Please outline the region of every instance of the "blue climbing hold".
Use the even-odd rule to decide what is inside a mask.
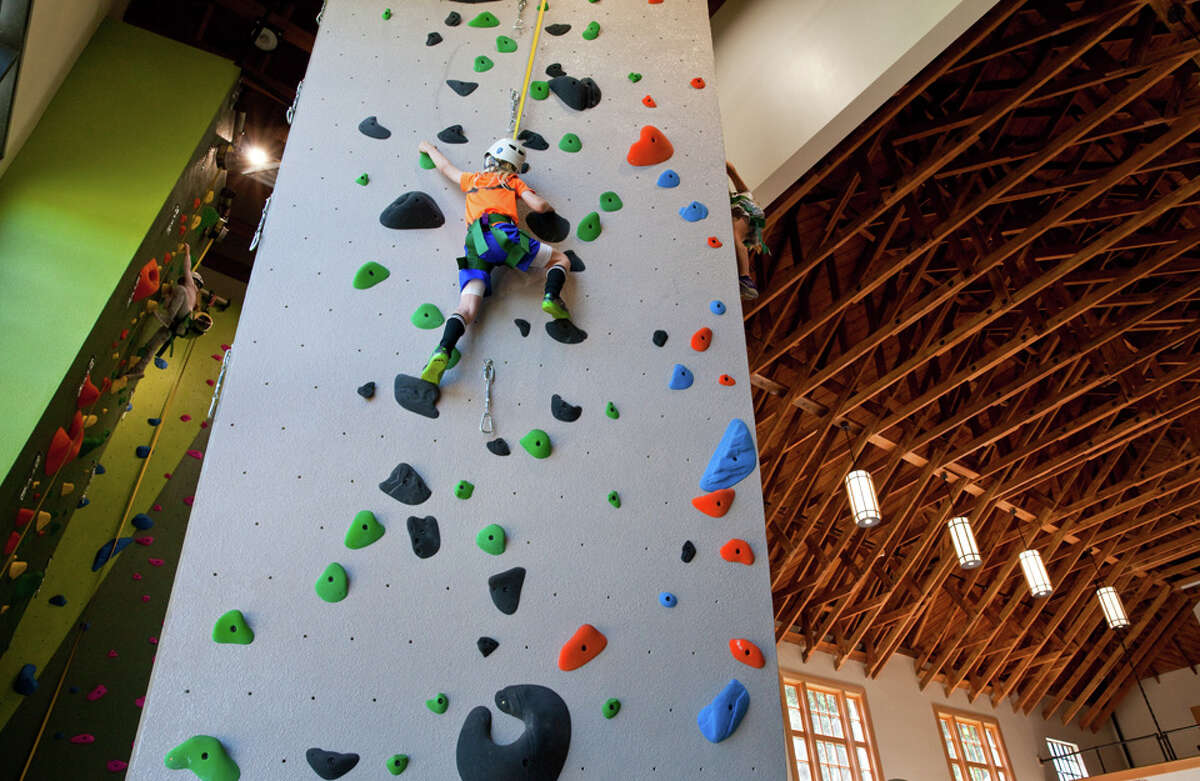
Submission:
[[[90,500],[86,496],[82,496],[77,503],[77,508],[82,508],[87,506],[90,504]]]
[[[106,470],[101,464],[97,463],[94,467],[93,473],[96,475],[101,475],[106,473]]]
[[[708,215],[708,208],[698,201],[694,201],[685,207],[682,207],[679,211],[680,216],[685,220],[691,222],[696,222],[705,219]]]
[[[73,694],[77,694],[79,691],[79,687],[77,686],[73,686],[69,687],[69,693]]]
[[[677,603],[677,599],[673,593],[663,591],[659,595],[659,601],[662,606],[669,608],[675,607]]]
[[[150,453],[150,446],[142,445],[137,447],[135,452],[137,457],[142,459],[147,458]]]
[[[670,388],[675,390],[690,388],[694,381],[694,376],[691,371],[681,364],[675,364],[669,386]]]
[[[117,555],[133,541],[133,537],[124,537],[117,539],[115,547],[112,540],[105,542],[97,552],[92,565],[92,572],[97,571],[107,563],[111,557]]]
[[[166,369],[168,365],[166,360],[160,357],[156,357],[154,360],[154,365],[159,369]]]
[[[752,436],[746,423],[736,418],[730,422],[707,467],[700,481],[700,488],[705,491],[713,491],[730,487],[739,482],[752,472],[756,464],[756,452]]]
[[[153,527],[154,523],[150,516],[144,513],[139,513],[132,518],[132,525],[139,530],[147,530]]]
[[[657,186],[664,188],[672,188],[677,187],[680,183],[680,177],[673,169],[666,169],[659,175],[657,182]]]
[[[151,426],[158,426],[161,422],[161,418],[154,417],[147,419],[147,423]]]
[[[126,411],[131,411],[133,410],[133,406],[131,402],[127,404],[125,408]]]
[[[734,679],[698,714],[697,721],[700,731],[711,743],[719,743],[734,733],[739,725],[749,706],[749,693],[739,681]]]
[[[713,300],[710,304],[710,310],[713,314],[722,315],[726,312],[726,308],[723,302],[719,300]]]
[[[67,605],[67,600],[64,595],[59,594],[52,597],[48,600],[51,605],[57,606],[61,607]]]
[[[36,668],[33,664],[24,664],[20,670],[13,684],[13,689],[19,694],[26,696],[32,695],[38,689],[38,682],[35,676]]]

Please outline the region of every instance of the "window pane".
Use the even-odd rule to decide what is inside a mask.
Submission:
[[[968,761],[984,764],[988,761],[984,753],[980,731],[976,725],[962,722],[958,722],[958,729],[963,751]]]
[[[792,744],[793,750],[796,761],[796,775],[797,781],[812,781],[810,766],[808,759],[806,742],[802,738],[792,737]]]
[[[855,698],[847,696],[846,700],[847,710],[850,722],[852,735],[855,741],[861,742],[865,742],[865,738],[858,705]]]
[[[989,770],[972,766],[970,769],[971,777],[972,781],[992,781],[992,777]]]
[[[854,781],[851,771],[848,754],[845,745],[828,741],[817,740],[816,744],[822,781]]]
[[[841,722],[840,709],[836,697],[827,693],[808,689],[809,710],[813,721],[813,729],[817,734],[840,738],[844,737]]]
[[[952,768],[955,781],[963,781],[962,771],[958,765],[954,764]]]
[[[788,711],[789,724],[792,730],[802,732],[804,731],[804,727],[802,715],[800,711],[793,708],[789,708]]]
[[[990,726],[985,726],[985,732],[993,760],[993,764],[1001,768],[1004,764],[1001,753],[998,747],[998,740],[996,736],[996,730]]]
[[[949,723],[945,719],[940,720],[945,746],[950,759],[954,761],[958,759],[954,740]]]
[[[858,765],[863,781],[873,781],[873,775],[871,771],[871,761],[867,749],[858,746],[856,749]]]
[[[794,686],[787,685],[786,684],[784,688],[787,705],[790,708],[800,708],[800,703]]]

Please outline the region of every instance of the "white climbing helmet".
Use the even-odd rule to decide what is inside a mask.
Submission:
[[[486,163],[490,158],[507,163],[519,172],[525,163],[526,152],[519,142],[509,136],[494,141],[487,150],[484,157]]]

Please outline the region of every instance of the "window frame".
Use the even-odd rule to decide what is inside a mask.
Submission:
[[[871,766],[868,770],[875,781],[883,781],[884,774],[866,693],[863,687],[835,680],[780,670],[780,700],[785,731],[785,742],[789,763],[789,776],[795,777],[797,760],[793,746],[793,739],[801,739],[805,744],[812,778],[816,781],[825,781],[820,769],[816,740],[845,745],[851,766],[851,771],[858,780],[862,778],[857,748],[865,748]],[[812,727],[812,714],[808,696],[808,689],[837,696],[843,738],[816,734]],[[792,729],[786,693],[789,686],[795,688],[801,705],[800,711],[804,729],[800,731]],[[854,737],[847,700],[852,698],[859,711],[859,720],[864,731],[865,740],[859,742]]]
[[[933,704],[936,732],[946,760],[949,777],[952,781],[956,779],[954,768],[958,767],[962,774],[963,781],[973,781],[970,769],[974,767],[986,769],[993,781],[998,781],[997,771],[1003,773],[1005,781],[1016,781],[1008,751],[998,720],[992,717],[943,705]],[[961,722],[979,727],[986,765],[969,759],[963,749],[961,733],[957,725]],[[956,757],[952,758],[942,729],[943,719],[949,719],[951,723],[950,733],[953,740]],[[988,740],[989,731],[994,734],[1002,765],[996,765]]]
[[[1052,765],[1060,781],[1075,781],[1088,778],[1089,774],[1078,745],[1071,742],[1047,736],[1045,739]],[[1066,762],[1073,763],[1073,767],[1067,769],[1068,775],[1063,775],[1063,770],[1060,766],[1059,762]],[[1055,745],[1068,749],[1065,756],[1056,754],[1054,749]]]

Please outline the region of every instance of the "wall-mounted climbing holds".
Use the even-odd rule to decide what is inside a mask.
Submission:
[[[374,397],[376,388],[375,382],[371,381],[359,386],[356,391],[361,397],[368,400]]]
[[[617,491],[613,490],[608,493],[607,498],[608,503],[614,507],[619,509],[621,506],[621,502],[619,494]]]
[[[456,764],[461,781],[555,781],[561,772],[569,751],[571,735],[571,719],[566,704],[554,691],[542,686],[526,684],[506,687],[495,694],[495,702],[500,711],[523,721],[525,729],[517,741],[499,746],[491,738],[491,712],[482,705],[472,709],[461,728],[456,748]]]
[[[549,83],[551,91],[556,95],[569,107],[577,111],[581,111],[595,107],[600,101],[602,96],[599,86],[590,78],[578,79],[568,76],[560,76],[551,79]]]
[[[216,738],[205,735],[196,735],[173,748],[164,757],[164,765],[171,770],[190,769],[202,781],[237,781],[240,777],[240,770],[237,764],[231,759],[222,743]]]
[[[708,210],[705,205],[697,201],[693,201],[686,206],[679,209],[679,214],[685,221],[694,222],[705,219],[708,215]]]
[[[343,566],[335,562],[327,566],[315,583],[315,590],[319,597],[326,602],[335,603],[345,599],[348,593],[348,576]]]
[[[571,25],[559,23],[560,24],[552,24],[545,27],[545,31],[551,35],[556,36],[560,36],[566,34],[571,29]]]
[[[518,610],[521,591],[526,573],[525,569],[521,567],[516,567],[489,577],[488,584],[491,598],[496,607],[503,613],[511,615]]]
[[[527,452],[534,457],[540,459],[544,459],[551,455],[552,449],[552,443],[548,434],[543,430],[535,428],[529,431],[525,436],[520,439],[520,443]]]
[[[750,697],[748,692],[740,682],[734,679],[698,714],[697,722],[702,735],[712,743],[719,743],[734,733],[748,709]]]
[[[581,34],[582,38],[586,40],[593,40],[597,38],[600,32],[600,26],[598,22],[593,21],[589,23]]]
[[[390,8],[385,8],[381,15],[384,21],[391,20],[393,14]]]
[[[738,538],[733,538],[720,548],[720,554],[723,559],[729,562],[736,563],[740,563],[749,566],[754,564],[755,558],[754,554],[748,542]]]
[[[642,74],[635,72],[630,72],[627,77],[631,83],[636,83],[642,79]]]
[[[614,192],[610,191],[606,191],[600,195],[599,202],[601,209],[607,212],[612,212],[617,211],[623,208],[623,203],[619,196]]]
[[[561,63],[551,63],[545,70],[546,75],[553,78],[554,77],[563,76],[567,74],[562,67]]]
[[[652,335],[652,341],[656,346],[660,347],[664,346],[668,339],[668,334],[665,330],[655,330]]]
[[[723,517],[731,507],[735,494],[734,489],[722,489],[691,499],[692,503],[695,508],[712,517]]]
[[[499,642],[490,637],[482,636],[477,639],[477,648],[482,656],[486,658],[499,647]]]
[[[718,377],[718,383],[724,386],[732,386],[736,385],[735,379],[731,376],[727,374],[723,374]]]
[[[649,166],[664,162],[673,155],[673,147],[670,142],[662,132],[654,126],[646,125],[641,128],[639,139],[630,146],[626,158],[631,165],[638,166]]]
[[[573,405],[566,401],[558,394],[553,394],[551,401],[551,410],[553,417],[564,422],[574,422],[580,417],[582,410],[581,406]]]
[[[576,631],[570,639],[561,647],[558,659],[558,666],[560,670],[571,671],[579,668],[596,658],[605,648],[607,644],[607,637],[591,624],[583,624]]]
[[[549,148],[549,144],[542,135],[527,129],[521,131],[518,138],[527,150],[543,151]]]
[[[458,499],[463,500],[469,499],[473,495],[474,485],[470,482],[466,480],[459,480],[455,485],[453,493]]]
[[[60,607],[67,605],[67,598],[63,595],[59,594],[53,596],[48,600],[49,604]]]
[[[602,705],[602,715],[607,719],[611,719],[619,713],[621,706],[620,700],[615,698],[610,698]]]
[[[425,704],[428,709],[434,713],[440,715],[445,713],[448,707],[448,697],[443,693],[438,693],[432,698],[426,700]]]
[[[394,397],[398,404],[405,409],[428,418],[438,418],[439,413],[435,405],[440,397],[440,389],[434,383],[404,374],[397,374],[394,380]]]
[[[765,659],[760,649],[750,640],[743,638],[734,638],[729,640],[729,649],[734,658],[747,665],[756,668],[761,668],[765,666]]]
[[[36,676],[36,665],[26,663],[22,666],[14,680],[12,687],[15,692],[23,696],[29,696],[36,692],[38,686],[38,682]]]
[[[252,643],[254,639],[254,633],[240,610],[234,609],[228,611],[218,618],[213,627],[212,638],[214,642],[222,644],[234,644],[247,645]]]
[[[411,465],[402,462],[394,468],[388,478],[379,484],[381,490],[393,498],[406,504],[413,505],[419,505],[428,499],[432,493],[421,477]]]
[[[452,27],[457,26],[461,23],[462,19],[461,15],[457,12],[451,11],[444,21],[445,24]]]
[[[723,315],[726,311],[726,307],[722,301],[718,300],[713,300],[710,304],[709,308],[712,313],[718,315]]]
[[[357,184],[364,186],[369,185],[370,179],[368,173],[364,172],[358,176],[355,180]]]
[[[724,245],[716,236],[710,236],[707,240],[708,246],[715,249],[720,248]]]
[[[431,557],[437,553],[440,548],[440,533],[437,521],[433,516],[420,517],[410,516],[407,520],[407,528],[410,538],[413,551],[419,558],[424,559]]]
[[[479,531],[476,537],[476,543],[480,549],[492,555],[499,555],[505,552],[506,544],[506,534],[503,528],[497,524],[490,524]]]
[[[566,133],[560,140],[558,146],[561,151],[572,153],[579,152],[582,148],[582,144],[578,136],[573,133]]]
[[[440,43],[443,39],[439,32],[435,31],[428,33],[425,46],[434,46]]]
[[[548,82],[535,80],[530,82],[529,89],[529,97],[535,100],[545,100],[550,95],[550,90]]]
[[[687,389],[694,383],[694,376],[691,371],[681,364],[675,364],[669,384],[670,388],[676,390]]]
[[[436,305],[429,303],[423,303],[415,310],[410,319],[413,325],[422,329],[434,329],[443,325],[446,320]]]
[[[657,104],[651,95],[645,95],[641,101],[643,105],[649,108],[656,108]]]
[[[674,608],[677,604],[677,599],[675,595],[670,592],[665,592],[660,592],[658,599],[660,604],[664,607],[669,608]]]
[[[601,235],[602,228],[600,219],[598,213],[593,211],[587,214],[579,224],[577,228],[577,237],[583,241],[593,241]]]
[[[570,231],[570,222],[553,211],[541,213],[531,211],[526,217],[526,224],[535,235],[541,240],[552,243],[560,242],[568,236]]]
[[[160,271],[156,261],[153,257],[139,269],[138,276],[133,295],[133,302],[140,301],[157,292],[160,286]]]
[[[510,454],[510,449],[506,441],[502,438],[497,438],[487,442],[486,446],[489,451],[495,455],[500,456],[506,456]]]
[[[103,544],[97,551],[94,557],[92,565],[92,572],[97,571],[107,563],[110,558],[118,554],[133,542],[131,537],[123,537],[116,540],[115,543],[111,539]]]
[[[372,115],[367,117],[359,123],[358,128],[361,133],[369,137],[377,139],[388,139],[391,135],[391,131],[387,128],[378,123],[376,115]]]
[[[386,530],[371,511],[364,510],[358,512],[347,528],[344,538],[344,543],[347,548],[354,549],[360,549],[368,546],[377,541],[384,535]]]
[[[85,378],[83,383],[77,395],[76,404],[77,409],[82,409],[88,407],[99,398],[101,392],[99,388],[93,384],[89,374]]]
[[[360,758],[358,754],[350,753],[340,753],[313,747],[306,750],[306,760],[311,768],[322,778],[328,780],[340,778],[353,769],[358,763]]]
[[[480,73],[488,71],[494,66],[494,62],[488,57],[484,55],[480,55],[475,58],[473,66],[474,71]]]
[[[689,540],[683,544],[681,551],[681,560],[685,563],[690,563],[694,558],[696,554],[696,549],[694,544]]]
[[[465,135],[461,124],[455,124],[445,128],[437,133],[437,138],[441,141],[448,144],[464,144],[468,143],[468,139]]]
[[[71,737],[69,740],[70,743],[84,745],[95,743],[95,736],[87,733],[82,733]],[[76,692],[79,690],[75,687],[71,688]]]
[[[418,152],[418,166],[424,170],[432,170],[436,168],[436,165],[428,154],[424,152]]]
[[[470,95],[480,84],[473,82],[450,79],[445,82],[451,89],[459,95],[465,97]]]
[[[702,327],[693,334],[690,344],[693,350],[700,352],[706,351],[711,344],[712,336],[712,332],[710,328],[706,327]]]
[[[362,290],[370,288],[379,283],[387,279],[390,275],[390,271],[385,267],[374,261],[369,261],[361,266],[356,272],[352,281],[352,286],[356,289]]]
[[[693,88],[697,89],[701,89],[705,88],[706,84],[705,80],[700,77],[694,77],[689,83]]]
[[[496,40],[497,51],[501,53],[511,53],[516,51],[518,47],[516,41],[510,37],[503,35],[499,35]]]
[[[425,229],[438,228],[445,224],[445,217],[435,201],[428,194],[418,191],[411,191],[400,196],[384,209],[380,216],[380,223],[391,229]]]
[[[386,766],[389,772],[393,775],[399,775],[407,768],[409,760],[408,754],[395,754],[386,760]]]
[[[699,484],[702,489],[708,491],[731,487],[751,473],[756,465],[756,452],[752,436],[746,423],[735,417],[728,425],[724,434],[708,464]]]
[[[477,15],[467,23],[470,26],[480,28],[489,28],[499,26],[500,23],[498,18],[490,12],[484,11]]]
[[[610,401],[606,404],[605,413],[609,418],[614,419],[618,419],[620,415],[618,410],[614,403]]]

